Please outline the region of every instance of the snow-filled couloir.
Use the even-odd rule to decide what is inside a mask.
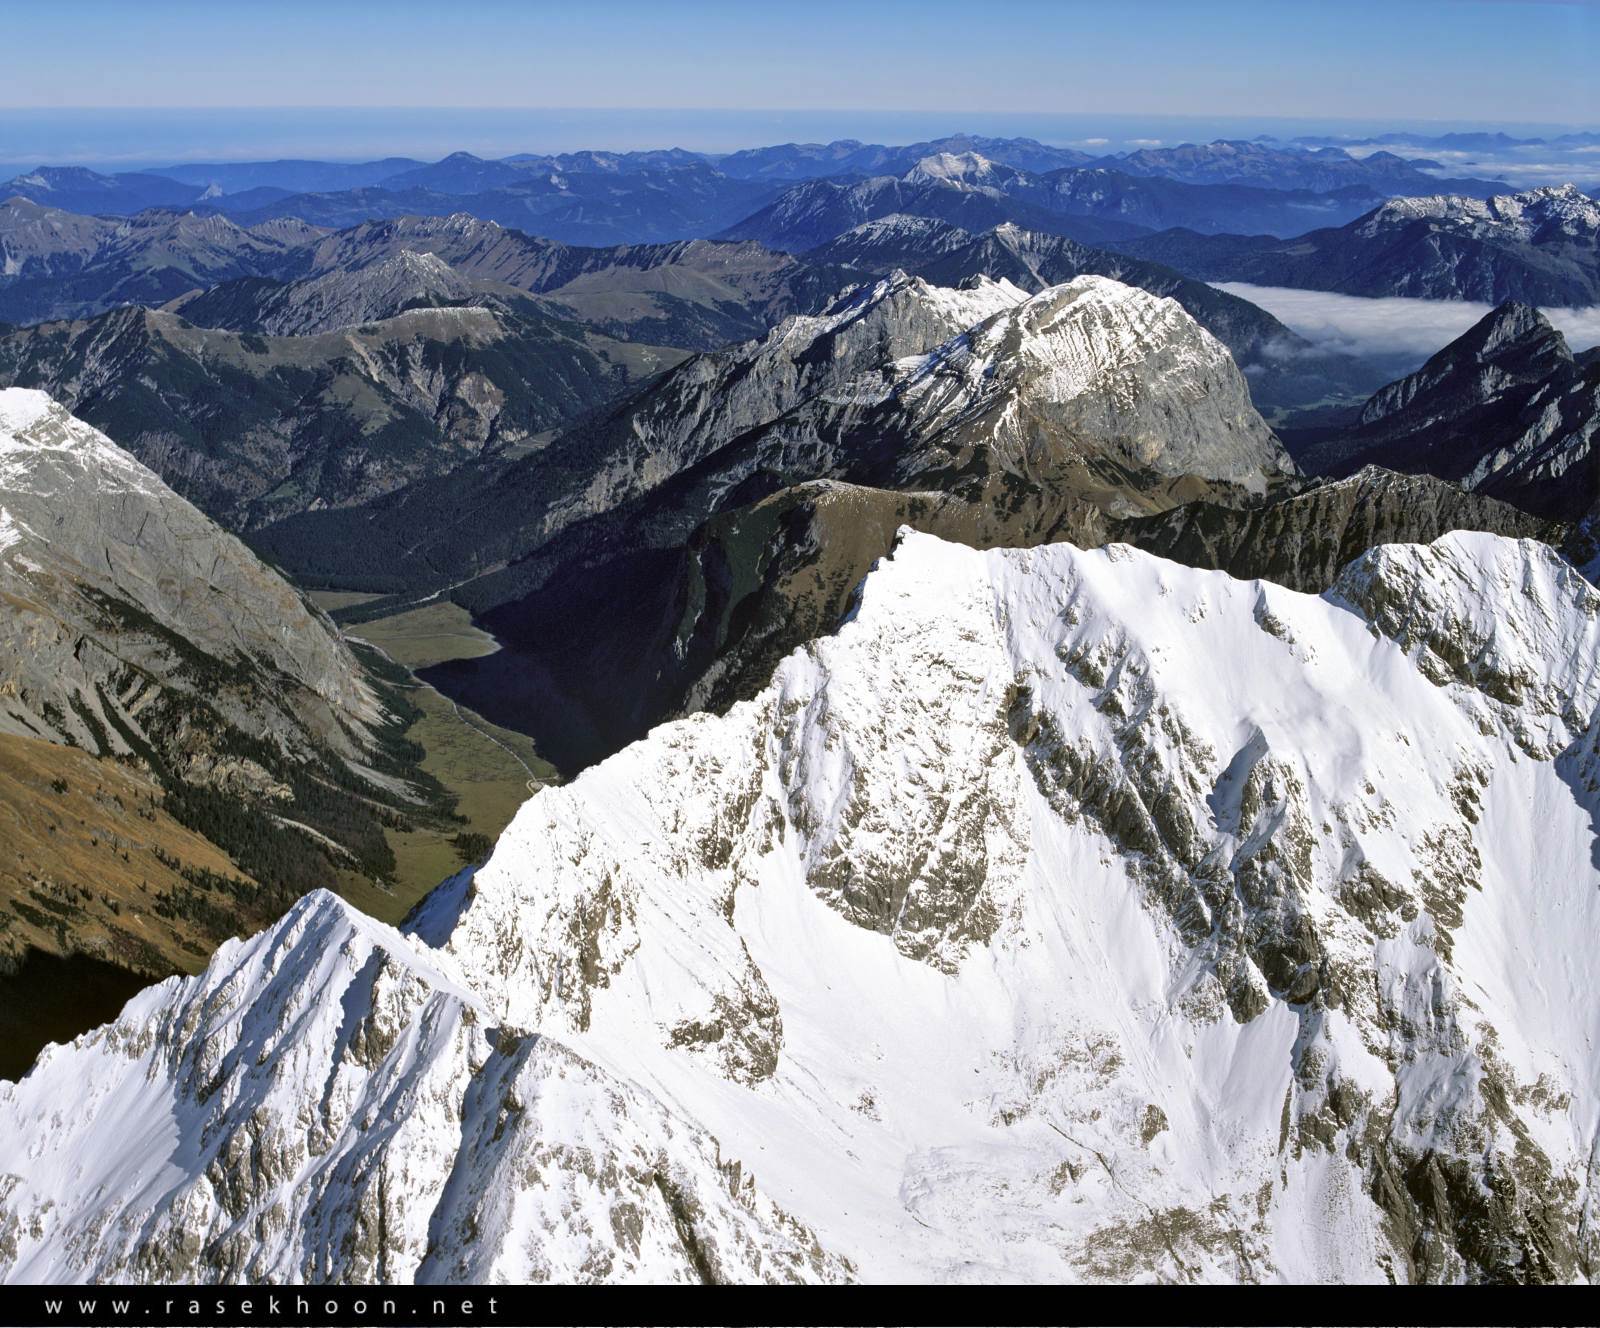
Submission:
[[[1123,547],[977,551],[907,532],[840,631],[791,655],[756,699],[670,725],[523,807],[484,868],[445,884],[401,935],[319,891],[262,936],[226,945],[203,976],[148,989],[113,1024],[45,1054],[26,1080],[0,1089],[0,1274],[7,1278],[292,1279],[628,1278],[1370,1280],[1593,1277],[1600,1008],[1592,939],[1600,928],[1600,596],[1544,546],[1477,534],[1372,550],[1320,598],[1169,563]]]

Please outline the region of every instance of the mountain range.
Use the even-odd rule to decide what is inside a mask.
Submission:
[[[259,546],[303,576],[377,587],[399,575],[411,595],[450,583],[503,643],[498,656],[429,671],[427,678],[500,723],[537,729],[557,766],[583,765],[691,702],[706,670],[750,680],[807,624],[829,625],[901,519],[981,545],[1069,537],[1096,542],[1114,520],[1208,495],[1247,503],[1293,471],[1226,350],[1174,302],[1092,276],[1029,294],[1008,282],[973,281],[959,291],[895,273],[816,317],[793,317],[760,342],[689,360],[623,406],[512,465],[422,485],[362,509],[305,515],[259,532]],[[767,602],[782,630],[752,635],[754,605],[777,540],[799,518],[781,492],[792,487],[805,508],[819,481],[851,532],[833,541],[805,604],[786,594]],[[729,559],[720,568],[698,558],[711,544]],[[724,532],[714,540],[694,532],[706,521]],[[616,612],[597,620],[592,604],[611,603]]]
[[[1366,296],[1396,296],[1555,305],[1588,305],[1600,300],[1600,203],[1569,185],[1536,189],[1482,200],[1447,195],[1394,199],[1342,227],[1312,231],[1287,243],[1268,236],[1207,236],[1180,229],[1116,244],[1123,251],[1170,265],[1198,279],[1327,290]]]
[[[247,226],[287,216],[331,228],[408,215],[447,215],[460,211],[574,244],[642,243],[709,236],[755,215],[789,187],[828,178],[849,189],[872,179],[925,179],[930,161],[975,160],[1011,180],[1012,215],[991,217],[1027,225],[1038,219],[1029,207],[1076,219],[1067,233],[1082,240],[1108,237],[1112,223],[1295,235],[1318,220],[1337,225],[1387,197],[1445,190],[1483,198],[1496,191],[1496,181],[1445,178],[1384,151],[1359,158],[1333,147],[1312,149],[1227,141],[1101,156],[1029,140],[955,135],[900,147],[844,141],[827,144],[790,144],[714,156],[678,150],[518,154],[495,161],[459,151],[431,164],[403,158],[353,164],[295,161],[179,166],[166,173],[101,174],[82,167],[39,167],[0,185],[0,195],[86,215],[129,215],[154,207],[223,212]],[[930,195],[920,206],[952,208],[956,203]],[[979,221],[968,199],[965,222]],[[904,201],[889,210],[916,211]]]
[[[843,140],[704,154],[677,149],[198,165],[118,176],[40,168],[0,196],[0,704],[0,1283],[1007,1282],[1575,1282],[1595,1278],[1595,924],[1600,921],[1600,352],[1568,345],[1600,273],[1600,209],[1583,191],[1445,177],[1471,146],[1440,140],[1437,159],[1260,138],[1102,154],[1025,139],[958,136],[899,146]],[[1332,353],[1270,285],[1403,320],[1464,327],[1428,300],[1484,299],[1493,309],[1444,347],[1418,330],[1411,359]]]

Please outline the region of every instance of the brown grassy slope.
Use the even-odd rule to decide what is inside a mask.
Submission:
[[[193,894],[198,888],[181,874],[206,872],[237,881],[241,875],[222,851],[160,810],[161,788],[131,767],[36,738],[0,735],[0,974],[15,972],[29,949],[53,955],[85,953],[151,979],[200,968],[221,937],[211,937],[203,921],[162,915],[176,896]]]

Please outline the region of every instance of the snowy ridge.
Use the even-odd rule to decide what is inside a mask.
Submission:
[[[1498,237],[1530,244],[1552,239],[1556,234],[1593,239],[1600,234],[1600,204],[1569,183],[1498,196],[1485,200],[1456,195],[1440,195],[1391,199],[1380,206],[1356,233],[1370,236],[1417,219],[1433,219],[1447,229],[1482,237]]]
[[[822,337],[837,332],[892,300],[903,306],[920,306],[935,315],[953,332],[970,328],[999,312],[1027,300],[1027,293],[1005,278],[998,281],[983,277],[964,289],[940,287],[899,270],[847,292],[820,315],[791,315],[756,343],[763,353],[778,351],[791,355]]]
[[[97,431],[77,420],[43,391],[13,387],[0,389],[0,487],[43,495],[55,492],[59,477],[52,473],[53,467],[65,465],[82,474],[82,480],[108,492],[123,489],[147,496],[158,495],[166,487],[154,473]]]
[[[1337,1280],[1584,1278],[1596,1267],[1593,1045],[1600,1036],[1592,941],[1600,922],[1595,745],[1600,598],[1542,545],[1464,533],[1366,555],[1322,598],[1179,566],[1121,547],[977,551],[907,532],[841,631],[790,656],[755,700],[672,724],[522,808],[485,867],[436,891],[405,938],[318,894],[263,937],[225,949],[202,978],[164,984],[0,1095],[15,1176],[1,1179],[0,1274],[6,1277],[692,1277],[705,1259],[733,1278]]]
[[[42,1056],[23,1089],[0,1085],[0,1113],[19,1092],[69,1094],[79,1106],[50,1120],[57,1142],[22,1194],[4,1177],[8,1280],[60,1277],[63,1248],[93,1251],[84,1275],[140,1280],[187,1280],[205,1274],[230,1280],[679,1279],[696,1274],[678,1231],[674,1207],[692,1203],[717,1246],[701,1259],[723,1279],[823,1270],[771,1209],[723,1171],[713,1148],[645,1094],[613,1081],[556,1042],[493,1028],[446,963],[321,890],[305,898],[279,925],[248,942],[225,944],[200,978],[162,983],[137,997],[117,1023]],[[93,1207],[56,1227],[51,1210],[86,1190],[122,1196],[121,1219],[103,1228]],[[558,1145],[547,1143],[555,1119],[568,1131]]]

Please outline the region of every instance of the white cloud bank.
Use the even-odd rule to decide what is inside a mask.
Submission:
[[[1217,287],[1260,306],[1320,348],[1370,359],[1410,359],[1419,364],[1467,330],[1493,308],[1483,303],[1396,297],[1362,297],[1326,292],[1235,283],[1215,283]],[[1544,308],[1543,313],[1565,336],[1574,352],[1600,344],[1600,305],[1581,308]]]

